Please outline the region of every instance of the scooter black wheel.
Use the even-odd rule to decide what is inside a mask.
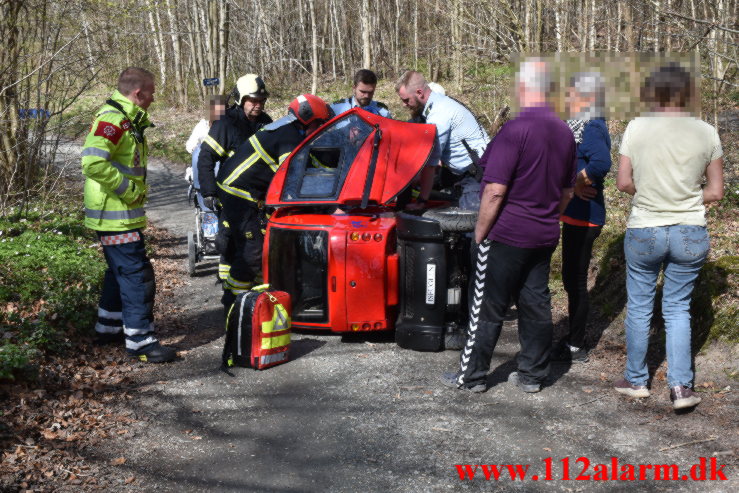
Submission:
[[[470,232],[474,231],[477,219],[477,212],[468,210],[464,210],[457,207],[447,207],[445,208],[436,208],[427,210],[423,213],[423,217],[438,221],[442,231],[449,232]]]

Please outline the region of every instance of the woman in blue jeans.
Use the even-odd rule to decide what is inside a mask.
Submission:
[[[671,64],[654,71],[644,83],[642,98],[653,112],[629,122],[621,144],[617,185],[619,190],[634,196],[624,243],[627,271],[627,313],[625,321],[627,349],[627,361],[623,379],[615,383],[616,391],[632,397],[648,397],[647,348],[658,274],[664,272],[662,311],[666,329],[667,377],[674,410],[693,407],[702,400],[692,390],[694,376],[692,367],[690,315],[689,311],[694,283],[709,251],[709,239],[706,229],[704,204],[720,200],[723,196],[722,148],[716,128],[692,116],[687,111],[694,96],[690,73],[678,65]]]

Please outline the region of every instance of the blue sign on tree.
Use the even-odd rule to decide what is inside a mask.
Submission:
[[[203,85],[206,86],[214,86],[219,84],[221,79],[217,78],[205,78],[207,79],[203,79]]]

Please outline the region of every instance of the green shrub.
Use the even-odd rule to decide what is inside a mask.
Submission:
[[[69,345],[70,336],[74,336],[79,330],[89,328],[94,322],[96,304],[105,263],[98,251],[98,244],[94,235],[82,225],[82,212],[69,207],[46,205],[31,210],[23,215],[0,218],[0,344],[0,378],[10,378],[15,370],[24,368],[42,351],[60,351]]]

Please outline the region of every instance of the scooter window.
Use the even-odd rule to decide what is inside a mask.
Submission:
[[[292,158],[283,193],[282,200],[289,201],[298,201],[308,199],[335,200],[337,199],[348,171],[365,141],[374,128],[355,114],[351,114],[339,120],[316,136]]]

